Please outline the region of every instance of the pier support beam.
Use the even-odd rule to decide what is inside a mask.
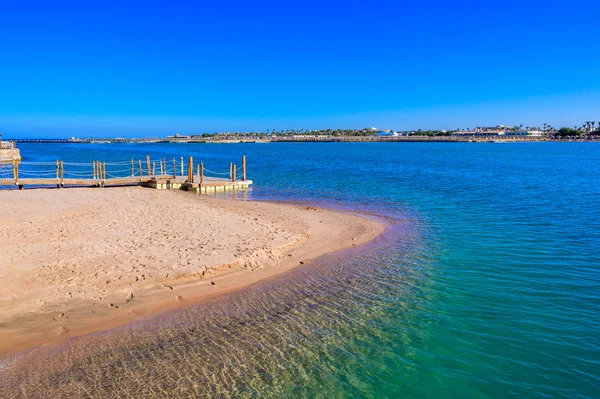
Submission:
[[[244,154],[242,157],[242,181],[246,181],[246,157]]]
[[[188,181],[191,183],[193,183],[193,157],[190,156],[188,160]]]

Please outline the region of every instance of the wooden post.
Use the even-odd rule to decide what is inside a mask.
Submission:
[[[233,172],[232,167],[233,169],[233,163],[230,162],[230,168],[229,179],[232,180],[233,180]]]
[[[60,161],[60,166],[61,172],[60,183],[62,187],[64,184],[64,162],[62,161]]]
[[[159,162],[160,167],[159,165],[160,169],[160,174],[161,176],[164,175],[163,165],[163,161],[161,159]]]
[[[237,169],[235,163],[233,166],[233,176],[232,181],[235,182],[236,180],[236,175]]]
[[[138,167],[140,176],[140,180],[143,175],[143,168],[142,170],[141,160],[138,160]]]
[[[150,174],[154,175],[155,173],[155,161],[153,161],[152,164],[152,173]]]
[[[105,182],[107,178],[106,163],[106,162],[103,162],[103,168],[102,166],[103,174],[103,179]]]
[[[204,177],[203,174],[204,169],[203,164],[203,162],[201,162],[200,165],[200,171],[199,175],[200,180],[200,184],[203,184]]]
[[[188,182],[193,183],[193,157],[190,156],[188,160]]]
[[[184,175],[184,161],[183,157],[180,157],[180,167],[181,171],[180,171],[182,178]]]
[[[176,166],[176,161],[174,157],[172,160],[173,174],[173,178],[175,179],[177,175]]]
[[[58,189],[60,186],[60,181],[59,183],[60,175],[60,164],[59,160],[56,160],[56,175],[57,183],[56,185]]]
[[[148,176],[151,176],[152,175],[151,171],[150,162],[150,157],[148,154],[146,157],[147,168]]]
[[[23,185],[21,184],[19,184],[19,160],[15,160],[15,181],[18,186],[19,190],[21,190],[23,189]]]
[[[135,170],[134,161],[135,160],[131,159],[131,173],[132,177],[135,176]]]
[[[93,180],[96,180],[96,168],[95,161],[92,161],[92,168]]]
[[[244,154],[242,157],[242,180],[245,181],[246,181],[246,157]]]

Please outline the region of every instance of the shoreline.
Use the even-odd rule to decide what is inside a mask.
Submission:
[[[13,237],[1,236],[0,259],[7,264],[7,251],[14,245],[31,258],[19,264],[27,264],[31,269],[14,278],[24,292],[15,295],[15,288],[0,290],[0,304],[4,305],[0,311],[0,358],[13,356],[17,353],[60,342],[69,338],[104,331],[244,289],[260,281],[283,273],[310,262],[323,255],[366,244],[386,230],[383,223],[344,212],[294,204],[260,201],[239,201],[178,193],[136,188],[90,189],[7,191],[0,194],[6,209],[14,208],[8,223],[12,225],[40,220],[63,233],[70,229],[81,235],[81,226],[91,229],[95,223],[85,218],[91,215],[102,216],[102,210],[97,209],[99,201],[111,201],[125,208],[116,216],[118,223],[99,219],[102,226],[113,228],[101,233],[114,243],[109,252],[116,258],[91,259],[85,254],[98,249],[101,239],[93,245],[80,238],[73,253],[83,259],[72,259],[71,269],[83,269],[65,280],[57,278],[65,252],[61,247],[69,238],[63,234],[56,247],[42,244],[42,259],[38,259],[39,251],[30,252],[18,245],[19,233],[27,235],[28,230],[22,227]],[[160,255],[152,257],[142,270],[149,270],[140,281],[140,270],[129,272],[129,282],[111,287],[112,279],[118,274],[127,274],[128,261],[134,261],[141,253],[126,245],[133,239],[123,233],[123,229],[137,229],[132,223],[140,216],[134,206],[148,209],[178,206],[190,210],[199,207],[204,211],[218,211],[218,215],[193,215],[192,219],[200,225],[222,220],[226,225],[207,233],[208,237],[238,240],[230,245],[216,244],[209,248],[183,245],[204,229],[190,227],[187,233],[180,233],[173,239],[162,239],[152,240],[153,233],[138,240],[139,245],[166,244],[167,251],[174,251],[166,265]],[[33,216],[21,217],[17,211],[25,195],[39,201],[38,207],[26,206]],[[63,224],[56,225],[55,219],[60,212],[85,219],[75,222],[67,217],[59,217]],[[35,283],[23,286],[23,280],[27,280],[40,270],[44,276]],[[44,272],[44,264],[56,256],[51,272]],[[211,258],[202,263],[188,255],[192,249],[199,258]],[[106,276],[90,282],[93,270]],[[48,232],[42,227],[35,231],[41,239]],[[161,226],[162,222],[151,221],[144,215],[152,227]],[[14,273],[14,259],[8,258],[9,269]],[[168,262],[187,262],[181,269]],[[134,211],[134,216],[124,221],[126,211]],[[243,226],[251,221],[259,225],[249,229]],[[126,199],[145,203],[124,205]],[[54,278],[51,288],[43,277]],[[67,203],[55,207],[57,199]],[[183,227],[193,223],[184,218]],[[168,226],[179,225],[170,218]],[[158,278],[150,273],[164,273]],[[55,209],[47,210],[49,203]],[[103,297],[94,297],[99,291]],[[31,267],[37,260],[37,267]]]
[[[18,144],[89,144],[97,145],[114,144],[246,144],[287,143],[322,143],[326,142],[347,143],[370,142],[370,143],[409,142],[466,143],[486,143],[491,141],[517,143],[545,143],[600,142],[600,136],[568,137],[520,136],[489,135],[485,136],[355,136],[337,136],[315,137],[311,136],[301,137],[285,137],[273,138],[258,136],[247,137],[193,138],[153,138],[149,139],[139,138],[118,139],[112,138],[92,139],[94,138],[77,139],[73,140],[64,138],[48,139],[11,139]]]

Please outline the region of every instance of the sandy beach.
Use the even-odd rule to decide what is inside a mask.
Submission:
[[[178,191],[165,191],[130,187],[126,188],[0,191],[1,216],[0,243],[0,335],[0,353],[6,353],[118,326],[130,321],[218,296],[288,270],[325,254],[369,242],[384,230],[383,224],[362,217],[306,206],[211,198]]]

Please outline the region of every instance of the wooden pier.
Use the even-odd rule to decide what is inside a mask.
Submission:
[[[130,185],[138,185],[158,189],[181,189],[206,194],[223,191],[247,189],[253,182],[246,177],[246,157],[242,156],[240,167],[230,162],[229,171],[218,172],[205,168],[203,162],[195,163],[192,157],[166,160],[166,158],[153,160],[147,155],[145,160],[134,160],[119,162],[111,162],[93,161],[89,163],[72,163],[59,160],[52,162],[23,162],[14,159],[10,164],[0,165],[0,186],[15,186],[22,190],[25,186],[38,187],[46,186],[65,187],[100,187]]]

